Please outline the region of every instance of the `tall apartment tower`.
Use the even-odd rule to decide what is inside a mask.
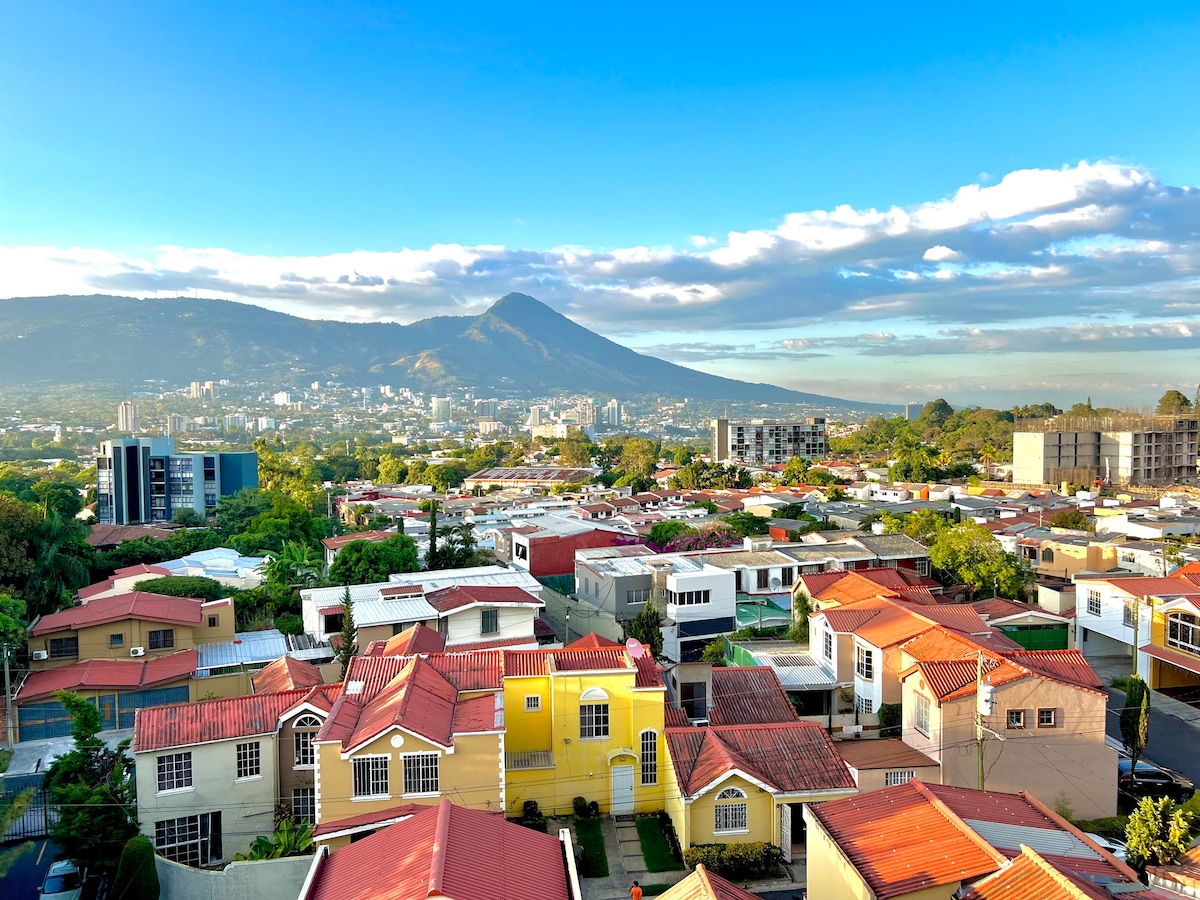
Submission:
[[[431,418],[434,424],[448,423],[452,421],[452,401],[450,397],[431,397]]]
[[[620,402],[614,398],[609,401],[604,408],[604,420],[607,425],[614,428],[620,427],[622,423],[622,408]]]
[[[136,402],[132,400],[121,402],[118,407],[118,431],[132,433],[142,430],[139,412]]]
[[[474,415],[476,419],[498,419],[498,400],[494,398],[488,399],[477,399],[473,400]]]
[[[769,423],[759,419],[748,422],[733,422],[723,418],[711,420],[712,458],[714,462],[729,460],[757,466],[785,463],[795,457],[814,459],[824,456],[827,452],[826,418],[809,418],[803,422],[781,423]]]
[[[216,385],[214,381],[205,381],[203,387],[203,395],[212,398],[216,398],[217,395],[216,390]]]
[[[99,524],[124,525],[171,521],[178,510],[188,507],[204,517],[215,509],[219,497],[235,493],[243,488],[258,486],[257,454],[253,452],[231,453],[226,452],[178,453],[171,438],[133,438],[102,442],[97,460],[97,520]]]

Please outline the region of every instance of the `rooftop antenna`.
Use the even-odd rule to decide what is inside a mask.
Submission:
[[[626,648],[630,655],[634,659],[640,659],[644,654],[644,646],[635,638],[631,637],[626,640]]]

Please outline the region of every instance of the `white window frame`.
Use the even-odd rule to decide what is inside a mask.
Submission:
[[[646,786],[658,785],[658,732],[649,729],[640,732],[641,764],[641,785]]]
[[[741,834],[748,833],[748,805],[746,801],[746,793],[740,789],[731,787],[723,790],[718,793],[714,807],[714,834]]]
[[[1102,600],[1101,593],[1098,589],[1092,588],[1088,588],[1086,606],[1088,614],[1099,617],[1102,613]]]
[[[157,756],[157,794],[161,795],[171,793],[194,790],[193,779],[192,752],[186,751],[177,753],[165,754]]]
[[[861,714],[870,715],[874,714],[874,705],[873,698],[857,695],[856,698],[857,711]]]
[[[1039,708],[1037,711],[1037,728],[1056,728],[1058,725],[1058,715],[1057,708]],[[1049,721],[1043,721],[1044,717],[1047,712]]]
[[[352,758],[352,800],[390,799],[390,755],[365,755]],[[383,789],[382,794],[376,790],[381,785]]]
[[[236,781],[258,780],[262,778],[261,753],[261,743],[256,741],[237,744],[235,752],[236,764]]]
[[[436,796],[440,795],[440,755],[436,752],[420,752],[401,755],[403,785],[402,792],[404,797]],[[410,777],[417,782],[410,785]]]
[[[194,867],[215,865],[220,863],[222,855],[221,812],[213,812],[156,821],[154,843],[156,852],[165,858]],[[214,820],[216,825],[216,841],[212,840]]]
[[[318,717],[310,715],[302,715],[295,720],[293,728],[294,769],[298,770],[315,768],[316,762],[316,750],[313,740],[322,723]],[[311,728],[317,730],[307,731]],[[308,757],[306,762],[304,756]]]
[[[823,632],[823,653],[826,660],[832,661],[833,657],[833,633],[826,628]]]
[[[525,695],[524,701],[524,708],[525,712],[541,712],[541,695]]]
[[[605,702],[580,703],[580,740],[607,740],[610,736],[611,731],[610,708],[606,700]]]
[[[1009,729],[1025,729],[1027,725],[1025,718],[1025,708],[1019,708],[1017,709],[1010,709],[1006,710],[1006,727]]]
[[[929,699],[918,694],[914,696],[914,728],[919,732],[927,737],[930,736],[930,714],[931,704]]]
[[[889,787],[901,785],[907,783],[915,778],[915,772],[912,770],[893,770],[885,772],[884,783],[884,787]]]
[[[856,645],[855,673],[861,678],[870,681],[874,681],[874,651],[861,645]]]

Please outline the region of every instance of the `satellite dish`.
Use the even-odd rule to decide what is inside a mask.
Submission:
[[[638,659],[642,657],[644,653],[644,648],[640,641],[632,637],[627,639],[626,643],[626,647],[631,657],[635,659]]]
[[[778,577],[772,577],[770,580],[770,586],[773,590],[777,590],[782,587],[782,580]]]

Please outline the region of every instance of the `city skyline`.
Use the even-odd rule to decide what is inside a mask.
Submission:
[[[719,375],[854,399],[896,402],[943,395],[955,403],[1072,402],[1085,396],[1113,405],[1146,405],[1171,387],[1194,393],[1200,306],[1195,226],[1200,217],[1200,165],[1192,154],[1198,125],[1172,113],[1200,79],[1188,60],[1200,27],[1184,7],[1134,19],[1114,5],[1011,14],[1002,21],[875,10],[853,26],[835,12],[755,12],[732,20],[641,11],[631,20],[586,21],[468,7],[458,13],[302,4],[283,17],[223,4],[197,12],[135,8],[120,21],[66,4],[16,10],[0,49],[0,83],[37,86],[0,92],[0,297],[68,294],[223,297],[311,318],[409,322],[437,315],[475,315],[509,290],[529,293],[586,326],[634,349]],[[206,51],[198,58],[176,52],[184,35]]]

